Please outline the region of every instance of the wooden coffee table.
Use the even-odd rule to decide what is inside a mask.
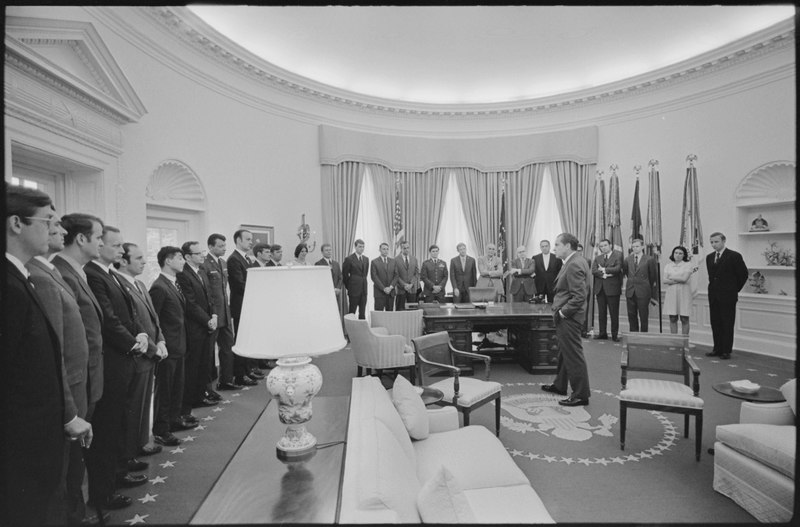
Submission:
[[[745,393],[737,391],[733,389],[730,382],[722,382],[712,386],[713,390],[725,396],[756,403],[767,403],[782,402],[786,400],[780,390],[771,387],[761,386],[757,392],[753,393]],[[708,449],[709,455],[714,455],[714,447]]]

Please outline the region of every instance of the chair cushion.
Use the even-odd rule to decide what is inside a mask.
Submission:
[[[703,408],[705,402],[700,398],[694,396],[691,388],[681,383],[669,381],[649,379],[629,379],[624,390],[620,391],[620,399],[624,401],[638,402],[689,408]]]
[[[754,459],[782,473],[790,478],[794,478],[795,472],[796,427],[789,425],[740,424],[718,425],[715,433],[717,440],[749,457]]]
[[[792,411],[796,418],[796,402],[797,404],[796,396],[796,379],[792,379],[780,387],[782,394],[790,406]]]
[[[417,498],[417,506],[422,521],[426,523],[476,523],[476,519],[464,493],[449,470],[443,464],[433,477],[422,486]]]
[[[476,402],[485,398],[493,394],[501,392],[501,385],[493,381],[487,381],[466,377],[459,377],[459,395],[457,405],[467,407],[471,406]],[[454,380],[450,378],[432,384],[431,387],[441,390],[444,394],[443,401],[452,402],[454,394]]]
[[[411,438],[417,440],[427,439],[429,433],[429,421],[426,409],[422,399],[408,380],[403,376],[398,374],[395,379],[392,392],[392,401],[404,424]]]

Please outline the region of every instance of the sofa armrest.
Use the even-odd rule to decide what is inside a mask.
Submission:
[[[759,404],[748,402],[742,402],[740,409],[740,423],[782,425],[795,425],[795,416],[787,402],[771,403],[763,403]]]
[[[434,409],[427,409],[427,413],[429,421],[429,429],[430,433],[439,433],[458,429],[459,423],[458,412],[454,406],[448,406]]]

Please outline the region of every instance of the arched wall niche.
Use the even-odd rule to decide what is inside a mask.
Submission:
[[[753,170],[743,178],[736,190],[735,197],[737,201],[755,201],[778,200],[782,201],[795,199],[796,194],[795,181],[796,166],[794,162],[788,161],[772,161]]]
[[[155,205],[155,206],[177,208],[186,210],[201,211],[206,211],[206,193],[200,179],[190,167],[179,160],[170,159],[161,162],[151,175],[145,193],[148,206]]]

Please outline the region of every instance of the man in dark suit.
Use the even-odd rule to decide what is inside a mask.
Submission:
[[[418,263],[416,257],[410,254],[410,246],[409,241],[405,240],[401,242],[401,253],[395,258],[397,265],[396,303],[395,309],[399,311],[404,310],[407,302],[416,302],[420,280]]]
[[[6,184],[5,206],[6,210],[6,271],[3,304],[2,368],[4,380],[2,391],[3,403],[0,407],[0,417],[4,430],[0,445],[4,471],[0,480],[0,522],[4,525],[41,525],[46,523],[48,504],[58,489],[64,461],[65,438],[64,419],[65,410],[61,352],[57,335],[32,285],[28,280],[29,273],[24,265],[33,257],[47,253],[50,228],[56,221],[49,196],[41,191]],[[69,439],[91,441],[86,435]]]
[[[212,360],[213,367],[213,350],[215,342],[219,350],[219,368],[217,389],[222,391],[227,390],[238,390],[243,386],[234,380],[246,378],[246,360],[242,357],[236,356],[232,350],[235,339],[233,329],[232,318],[228,295],[228,274],[227,263],[222,257],[226,252],[226,238],[222,234],[214,233],[208,237],[207,242],[208,253],[200,263],[204,269],[208,279],[206,284],[209,300],[212,305],[213,313],[217,313],[217,328],[211,336]],[[255,381],[247,378],[247,384],[255,385]],[[186,358],[188,368],[192,359]],[[184,259],[189,260],[184,250]],[[187,255],[199,257],[202,255]],[[187,383],[189,373],[187,369]],[[194,353],[190,348],[189,353]]]
[[[265,267],[271,259],[271,246],[266,243],[259,243],[254,245],[252,251],[255,258],[256,264],[260,267]]]
[[[270,260],[266,266],[282,266],[281,262],[282,256],[282,246],[278,244],[272,244],[270,250]]]
[[[132,472],[145,470],[149,464],[134,458],[149,442],[151,427],[150,416],[155,380],[155,368],[157,363],[168,355],[164,336],[153,304],[146,287],[137,277],[143,273],[146,263],[143,250],[134,243],[123,243],[123,255],[117,267],[121,283],[132,299],[138,324],[148,336],[148,348],[137,365],[132,379],[128,396],[126,445],[120,461]]]
[[[563,263],[557,257],[550,253],[550,242],[547,240],[541,240],[540,245],[541,253],[533,256],[534,264],[534,280],[537,294],[541,295],[545,295],[548,303],[553,302],[556,277],[557,277]]]
[[[84,384],[86,405],[84,420],[91,422],[95,407],[103,392],[103,370],[102,311],[98,302],[88,284],[83,267],[92,260],[99,257],[98,251],[102,244],[103,222],[92,214],[67,214],[61,218],[61,226],[65,230],[63,250],[53,256],[51,262],[71,290],[78,305],[88,352],[86,375]],[[82,488],[85,471],[84,455],[87,451],[73,446],[70,452],[70,457],[66,480],[69,520],[75,521],[86,517],[85,499]]]
[[[234,343],[236,339],[236,335],[241,313],[247,277],[247,269],[259,265],[251,260],[248,252],[252,247],[252,232],[241,228],[234,233],[234,239],[235,247],[226,262],[228,282],[230,289],[230,310],[234,331]],[[241,380],[241,376],[245,375],[256,381],[266,376],[257,368],[257,363],[255,359],[234,356],[234,374],[237,380]],[[244,373],[240,372],[244,368]]]
[[[421,268],[420,277],[423,283],[423,298],[425,302],[436,302],[443,303],[445,300],[445,290],[448,278],[448,271],[446,263],[442,260],[438,258],[439,248],[437,245],[430,245],[429,250],[430,258],[423,263]]]
[[[657,305],[657,287],[658,275],[655,260],[643,253],[643,239],[634,239],[631,244],[632,252],[623,262],[622,271],[626,279],[626,294],[629,328],[630,332],[648,332],[649,305]]]
[[[159,362],[156,368],[156,380],[153,415],[153,433],[155,442],[164,446],[176,446],[181,442],[170,430],[170,423],[180,421],[184,386],[184,361],[187,343],[185,321],[185,298],[179,288],[176,276],[186,264],[179,247],[166,246],[159,249],[157,259],[161,272],[151,286],[149,291],[165,340],[168,355]]]
[[[104,392],[95,409],[92,423],[96,436],[87,459],[87,468],[89,476],[89,501],[100,513],[104,509],[116,509],[128,506],[133,502],[130,497],[115,493],[118,486],[130,487],[144,484],[147,480],[145,475],[124,474],[125,467],[118,466],[121,446],[125,441],[127,399],[133,378],[140,362],[150,360],[142,355],[148,351],[147,335],[137,322],[138,317],[129,294],[122,285],[111,267],[122,258],[122,235],[117,228],[105,224],[98,259],[93,260],[84,267],[88,282],[103,311],[103,335]]]
[[[365,245],[363,240],[357,239],[354,243],[355,251],[345,259],[342,266],[343,282],[348,294],[348,300],[349,304],[348,313],[355,313],[358,308],[358,319],[365,319],[365,314],[367,299],[367,278],[369,271],[369,261],[363,254]]]
[[[323,266],[327,266],[331,269],[334,291],[335,292],[340,314],[342,313],[342,298],[343,278],[340,263],[332,259],[332,247],[330,243],[325,243],[321,246],[321,250],[323,257],[314,264],[316,265]]]
[[[594,260],[592,267],[592,273],[594,277],[594,294],[597,299],[598,311],[598,321],[599,333],[594,339],[608,339],[607,327],[609,314],[611,321],[611,337],[614,342],[619,341],[619,305],[622,288],[622,265],[624,257],[621,252],[613,250],[610,240],[604,239],[599,242],[600,253]]]
[[[475,286],[477,282],[477,269],[475,259],[466,253],[467,249],[466,245],[462,242],[457,245],[458,255],[451,259],[449,272],[451,282],[453,289],[453,301],[457,303],[466,303],[470,302],[469,293],[469,288]]]
[[[526,302],[532,299],[536,294],[536,289],[534,277],[535,269],[535,265],[533,260],[527,257],[526,253],[527,249],[524,245],[517,248],[516,258],[512,260],[509,272],[512,278],[510,289],[511,294],[514,302]]]
[[[374,259],[371,264],[370,275],[373,282],[373,291],[376,311],[393,311],[394,305],[395,286],[397,282],[397,275],[396,262],[389,255],[389,246],[386,242],[379,244],[380,256]]]
[[[53,323],[62,351],[62,377],[64,381],[64,397],[65,403],[64,426],[67,437],[91,435],[91,425],[85,420],[87,407],[88,344],[79,306],[71,289],[64,281],[60,273],[45,256],[37,255],[26,263],[32,283],[49,319]],[[79,523],[86,517],[81,486],[84,468],[80,443],[70,441],[65,444],[65,460],[60,485],[62,489],[57,499],[53,501],[50,513],[54,521],[63,521],[64,513],[72,523]],[[48,251],[51,255],[64,248],[64,230],[56,220],[51,224]]]
[[[176,279],[185,298],[187,343],[184,367],[185,377],[181,416],[180,420],[170,422],[171,432],[195,428],[198,424],[197,420],[191,413],[192,408],[198,406],[212,406],[218,403],[206,398],[206,386],[212,376],[214,344],[213,340],[219,318],[212,303],[210,279],[203,264],[204,258],[199,242],[187,241],[182,245],[181,250],[186,263],[182,271],[177,274]]]
[[[563,266],[556,280],[554,300],[552,308],[559,348],[559,353],[556,377],[552,384],[542,386],[543,390],[561,395],[567,395],[567,384],[572,388],[572,392],[568,398],[557,401],[562,406],[584,406],[589,404],[590,390],[587,367],[582,348],[581,333],[584,325],[586,299],[588,292],[589,267],[584,258],[577,251],[578,239],[570,233],[562,233],[556,238],[555,249],[557,257],[563,260]]]
[[[711,326],[714,346],[711,352],[706,353],[707,356],[717,356],[725,360],[730,359],[733,347],[736,310],[736,305],[738,301],[738,293],[748,281],[748,270],[741,254],[726,247],[726,236],[718,231],[710,235],[710,242],[714,252],[706,257],[707,268],[709,279],[708,291]]]

